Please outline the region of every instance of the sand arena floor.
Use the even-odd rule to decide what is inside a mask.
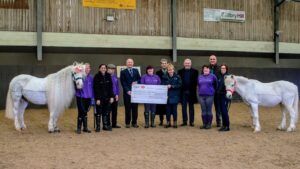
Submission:
[[[282,168],[287,169],[300,169],[300,124],[297,125],[298,132],[289,133],[276,130],[281,118],[279,107],[271,108],[260,108],[260,120],[262,128],[262,132],[255,134],[252,132],[250,116],[248,108],[244,103],[233,103],[230,111],[231,127],[231,132],[222,133],[218,132],[215,126],[210,130],[200,130],[201,121],[200,116],[200,106],[196,104],[196,118],[195,127],[180,127],[176,129],[171,128],[167,129],[160,127],[144,129],[143,107],[139,106],[139,122],[140,128],[136,129],[132,128],[128,129],[124,128],[124,108],[120,106],[118,119],[121,129],[115,129],[111,132],[105,132],[76,135],[74,131],[76,127],[76,119],[77,113],[76,109],[68,109],[59,120],[59,126],[62,133],[54,134],[47,133],[47,126],[49,113],[47,109],[30,109],[25,111],[25,121],[27,126],[27,130],[20,133],[14,129],[12,121],[5,118],[3,109],[0,112],[0,169],[6,169],[15,168],[22,169],[37,168],[50,169],[73,168],[79,169],[110,168],[139,168],[143,169],[148,168],[159,169],[157,168],[172,169],[191,168],[230,169],[234,168],[241,169],[255,168],[272,169]],[[92,112],[89,112],[89,127],[93,128]],[[179,113],[179,124],[181,121],[181,113]],[[179,112],[181,112],[181,107],[179,106]],[[158,124],[158,115],[156,121]]]

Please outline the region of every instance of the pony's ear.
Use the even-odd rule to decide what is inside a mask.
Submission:
[[[73,66],[74,66],[78,65],[78,62],[76,60],[74,63],[73,61]]]

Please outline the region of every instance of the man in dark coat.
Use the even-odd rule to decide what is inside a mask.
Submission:
[[[190,126],[194,127],[194,104],[198,102],[197,97],[197,80],[199,73],[197,69],[192,68],[192,61],[189,59],[185,59],[183,64],[185,68],[183,68],[178,71],[178,75],[181,77],[182,83],[181,93],[180,97],[182,105],[182,116],[183,122],[180,126],[186,126],[187,124],[188,119],[187,112],[187,104],[189,108],[189,122]]]
[[[132,127],[136,128],[140,127],[137,125],[138,111],[138,104],[136,103],[131,103],[131,95],[132,85],[137,84],[140,80],[141,78],[138,70],[134,68],[133,69],[134,63],[133,59],[130,58],[126,60],[126,64],[127,68],[121,71],[120,76],[121,86],[122,84],[123,90],[123,96],[125,108],[125,118],[126,128],[130,128],[130,121],[132,126]]]
[[[217,57],[215,55],[211,55],[209,58],[210,66],[209,65],[210,71],[210,73],[215,75],[217,77],[220,72],[219,65],[218,67],[217,61]],[[217,127],[221,127],[221,116],[220,105],[217,103],[219,103],[217,99],[218,99],[216,92],[214,98],[214,103],[216,115],[216,121]]]
[[[161,69],[156,72],[156,76],[157,75],[160,77],[161,81],[161,85],[166,85],[168,80],[168,71],[167,73],[168,60],[163,58],[163,60],[162,58],[160,62],[161,64]],[[158,104],[156,110],[156,114],[159,115],[160,119],[160,121],[159,125],[162,126],[163,126],[164,115],[165,115],[167,110],[166,109],[166,104]]]

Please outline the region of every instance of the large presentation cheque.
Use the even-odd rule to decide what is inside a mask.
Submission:
[[[148,85],[136,84],[132,86],[131,101],[133,103],[141,103],[158,104],[166,104],[167,102],[167,96],[168,90],[166,85]]]

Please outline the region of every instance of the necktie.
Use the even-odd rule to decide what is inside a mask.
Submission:
[[[130,72],[131,77],[133,77],[133,73],[132,69],[129,69],[129,74]]]

